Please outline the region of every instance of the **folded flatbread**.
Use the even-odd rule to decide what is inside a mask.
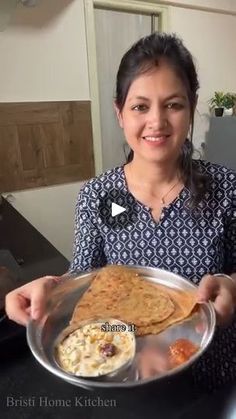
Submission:
[[[188,317],[196,303],[195,297],[193,293],[187,293],[170,288],[162,285],[156,284],[141,277],[131,269],[121,266],[116,266],[112,265],[104,268],[99,271],[88,290],[83,295],[75,307],[71,321],[71,323],[79,324],[86,320],[95,319],[104,319],[115,318],[121,320],[126,323],[131,323],[135,325],[137,335],[155,334],[171,325]]]
[[[165,289],[171,299],[174,305],[174,311],[170,317],[160,322],[154,323],[144,326],[137,326],[137,335],[157,334],[164,330],[171,325],[176,323],[181,322],[187,318],[192,313],[197,302],[196,296],[195,292],[185,292],[181,291],[168,287],[157,285],[161,289]]]

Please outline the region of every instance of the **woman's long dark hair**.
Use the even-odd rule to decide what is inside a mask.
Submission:
[[[208,177],[198,171],[198,167],[194,162],[192,158],[193,154],[193,139],[194,113],[197,100],[197,91],[199,87],[198,77],[191,53],[187,49],[179,38],[172,34],[154,33],[146,37],[142,38],[129,49],[125,54],[122,59],[118,70],[116,84],[116,98],[115,100],[117,108],[122,111],[130,87],[135,78],[142,74],[147,72],[154,67],[157,66],[161,59],[165,59],[172,67],[185,86],[190,104],[190,117],[191,123],[190,138],[185,140],[179,159],[179,166],[182,179],[186,187],[190,190],[191,196],[189,203],[190,207],[195,208],[201,200],[208,187]],[[128,155],[127,159],[127,163],[133,160],[133,151],[131,150]]]

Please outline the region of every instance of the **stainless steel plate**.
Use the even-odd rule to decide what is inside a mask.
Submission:
[[[53,291],[49,298],[48,310],[40,321],[31,321],[27,328],[27,338],[29,346],[34,356],[45,368],[64,380],[72,384],[89,389],[110,387],[133,387],[142,385],[148,382],[160,380],[164,377],[170,377],[189,367],[192,364],[202,355],[212,340],[214,333],[216,321],[215,313],[212,303],[201,304],[198,311],[189,319],[180,324],[174,325],[155,336],[146,336],[137,338],[136,347],[136,357],[130,369],[129,374],[124,381],[114,380],[114,382],[98,381],[91,379],[83,379],[70,374],[60,369],[56,362],[54,357],[55,343],[59,335],[68,326],[73,311],[76,304],[91,283],[98,270],[88,273],[84,273],[68,278]],[[190,340],[198,346],[199,350],[193,355],[189,361],[178,367],[161,374],[145,379],[141,379],[138,374],[136,364],[137,358],[141,349],[146,345],[150,345],[150,338],[153,344],[160,345],[169,345],[179,338],[185,338]],[[135,266],[128,266],[147,280],[155,283],[165,285],[177,289],[189,291],[196,289],[196,286],[189,281],[175,274],[160,269],[154,268]]]

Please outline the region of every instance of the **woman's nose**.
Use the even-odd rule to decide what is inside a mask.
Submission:
[[[159,107],[157,109],[156,107],[149,111],[147,123],[148,128],[157,131],[159,131],[163,129],[168,125],[168,121],[167,116],[165,111],[166,110]]]

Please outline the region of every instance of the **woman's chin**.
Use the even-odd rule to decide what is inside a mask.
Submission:
[[[169,165],[171,161],[173,164],[176,159],[176,153],[165,152],[159,153],[155,153],[153,150],[152,152],[146,153],[140,153],[139,156],[139,160],[142,160],[142,162],[146,162],[153,163],[161,165],[165,165],[165,164]]]

